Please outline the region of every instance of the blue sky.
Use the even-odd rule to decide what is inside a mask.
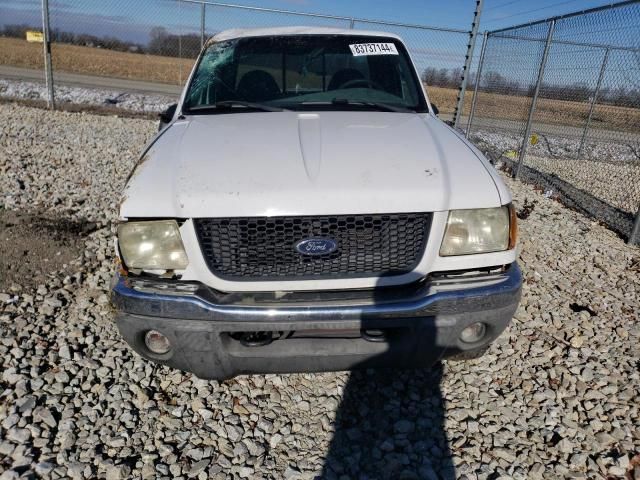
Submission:
[[[311,0],[243,0],[234,3],[256,6],[288,9],[357,17],[381,19],[401,22],[468,29],[471,21],[475,0],[449,0],[445,2],[441,0]],[[483,28],[495,29],[503,27],[611,3],[605,0],[539,0],[535,2],[528,0],[486,0],[484,3]]]
[[[354,17],[378,19],[392,21],[464,29],[469,29],[475,0],[394,0],[237,0],[228,2],[244,5]],[[52,21],[65,26],[78,28],[82,24],[95,23],[94,29],[101,33],[107,34],[111,28],[118,34],[123,22],[129,23],[134,33],[137,26],[147,25],[151,21],[186,29],[198,15],[198,7],[184,3],[182,10],[176,8],[173,0],[49,0],[54,13]],[[609,3],[605,0],[539,0],[535,2],[528,0],[486,0],[480,29],[494,29]],[[0,18],[2,23],[38,22],[40,0],[0,0]],[[248,16],[239,20],[249,20]],[[231,17],[225,12],[223,16]]]

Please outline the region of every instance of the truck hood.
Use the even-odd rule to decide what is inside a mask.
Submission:
[[[136,166],[125,189],[120,213],[121,217],[179,217],[262,216],[441,211],[451,209],[493,207],[501,204],[496,177],[489,166],[451,129],[431,115],[378,112],[333,112],[311,113],[287,112],[255,112],[194,116],[175,122],[156,138]]]

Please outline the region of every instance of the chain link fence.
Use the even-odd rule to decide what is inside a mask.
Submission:
[[[16,67],[40,72],[41,81],[44,62],[42,44],[25,42],[25,33],[30,30],[42,30],[42,4],[49,12],[49,31],[53,77],[55,86],[63,84],[94,84],[98,87],[109,87],[178,95],[205,40],[218,32],[230,28],[278,27],[302,25],[386,31],[400,35],[405,41],[425,81],[429,81],[434,99],[445,119],[452,120],[468,66],[466,59],[472,51],[475,18],[469,30],[422,26],[355,18],[235,5],[197,0],[101,0],[6,0],[7,4],[0,7],[0,55],[0,68]],[[470,2],[469,13],[470,21],[475,7],[477,16],[483,1]]]
[[[504,163],[514,175],[541,186],[550,195],[604,223],[633,243],[640,243],[640,1],[627,1],[621,3],[520,26],[486,33],[480,54],[479,75],[467,128],[467,136],[495,160]]]

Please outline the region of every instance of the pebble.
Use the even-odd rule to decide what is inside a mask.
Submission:
[[[123,480],[128,478],[131,470],[129,466],[123,465],[115,465],[111,466],[107,469],[106,476],[106,480]]]
[[[18,480],[20,476],[21,475],[17,472],[13,470],[7,470],[0,474],[0,480]]]
[[[409,420],[403,420],[396,422],[394,425],[394,429],[396,432],[403,433],[408,433],[414,430],[415,427],[413,422]]]
[[[27,442],[31,437],[31,433],[28,429],[22,428],[10,428],[7,433],[7,439],[14,442],[18,444],[23,444]]]

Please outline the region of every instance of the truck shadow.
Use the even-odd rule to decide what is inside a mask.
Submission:
[[[440,387],[443,369],[442,363],[438,362],[434,366],[404,370],[383,367],[403,358],[409,364],[416,364],[411,358],[421,358],[421,351],[428,355],[436,349],[434,327],[427,323],[426,332],[424,325],[406,329],[397,335],[388,335],[382,352],[358,364],[351,374],[343,393],[342,402],[339,406],[334,425],[334,432],[320,479],[441,479],[448,480],[456,477],[448,441],[444,426],[444,401]],[[380,289],[376,289],[373,300],[378,302]],[[423,342],[412,341],[419,336]],[[364,328],[367,322],[363,320]]]
[[[432,368],[402,371],[391,369],[357,371],[352,373],[345,389],[342,402],[339,407],[335,423],[335,430],[325,462],[321,479],[347,478],[352,479],[455,479],[455,472],[444,427],[444,404],[440,389],[442,366],[438,364]]]

